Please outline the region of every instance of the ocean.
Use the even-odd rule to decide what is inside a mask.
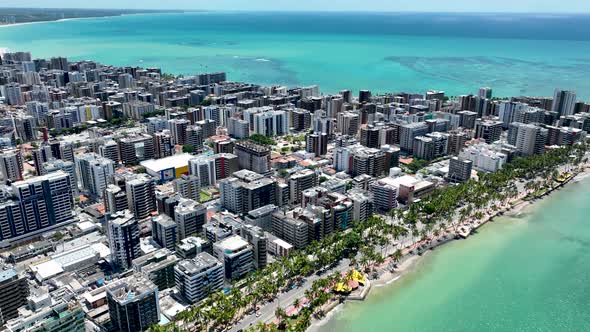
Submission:
[[[107,64],[137,66],[157,66],[170,73],[187,75],[208,71],[226,71],[230,80],[293,86],[318,84],[324,93],[335,93],[342,89],[369,89],[375,92],[424,92],[430,89],[444,90],[449,95],[475,93],[480,86],[492,86],[495,96],[532,95],[551,96],[555,88],[576,90],[580,98],[590,98],[590,15],[385,13],[311,13],[195,12],[176,14],[153,14],[63,21],[0,28],[0,47],[12,50],[31,50],[36,57],[67,56],[70,60],[92,59]]]
[[[495,96],[530,95],[552,95],[555,88],[576,90],[581,99],[590,97],[590,15],[564,15],[388,13],[274,13],[204,12],[199,13],[139,15],[54,22],[0,28],[0,48],[32,52],[35,57],[67,56],[71,60],[96,60],[106,64],[150,67],[159,66],[165,72],[187,75],[200,72],[226,71],[230,80],[293,86],[319,84],[323,93],[333,93],[343,89],[369,89],[375,92],[424,92],[429,89],[445,90],[448,95],[475,93],[480,86],[492,86]],[[365,303],[347,303],[320,330],[327,331],[590,331],[590,203],[590,182],[586,181],[569,186],[529,209],[528,214],[520,218],[500,218],[466,241],[457,241],[437,249],[422,259],[413,271],[391,285],[373,291]]]
[[[571,184],[547,198],[530,206],[518,217],[500,217],[466,240],[456,241],[436,249],[423,257],[411,271],[392,284],[372,290],[367,300],[361,303],[347,303],[336,311],[318,330],[323,332],[382,331],[458,332],[479,331],[590,331],[590,221],[590,179]]]

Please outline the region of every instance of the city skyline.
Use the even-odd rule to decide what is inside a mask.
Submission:
[[[418,3],[405,3],[401,1],[371,0],[363,2],[361,7],[357,1],[347,0],[339,1],[337,6],[331,3],[321,4],[311,0],[304,0],[293,3],[285,1],[256,0],[245,3],[237,0],[229,0],[221,2],[175,0],[167,1],[164,5],[160,1],[152,0],[143,1],[139,3],[135,1],[126,1],[104,0],[100,4],[94,3],[87,4],[71,0],[60,0],[49,3],[44,0],[21,1],[9,0],[3,2],[2,7],[29,8],[87,8],[140,9],[174,9],[197,10],[213,10],[262,11],[355,11],[364,12],[368,11],[389,12],[441,12],[492,13],[496,12],[517,13],[590,13],[590,3],[584,1],[572,0],[562,1],[557,9],[553,0],[526,0],[515,2],[505,0],[495,1],[494,3],[479,1],[458,0],[451,3],[432,0],[425,0]]]

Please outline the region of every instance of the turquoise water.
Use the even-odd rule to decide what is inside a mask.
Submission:
[[[414,270],[391,285],[373,291],[365,303],[347,303],[319,331],[455,331],[590,331],[590,202],[590,179],[580,183],[572,184],[544,201],[531,206],[521,218],[500,218],[495,222],[487,225],[475,236],[465,241],[458,241],[437,249],[418,263]]]
[[[167,72],[186,74],[205,71],[228,71],[229,79],[266,84],[285,84],[289,86],[319,84],[323,92],[333,92],[347,88],[355,90],[366,88],[376,92],[395,91],[423,92],[429,89],[441,89],[452,95],[475,92],[479,86],[492,86],[496,96],[528,94],[537,95],[552,95],[554,88],[573,89],[583,98],[590,98],[590,34],[590,16],[554,16],[503,14],[430,14],[312,13],[247,13],[214,12],[200,13],[138,15],[47,23],[0,28],[0,47],[16,50],[31,50],[37,57],[67,56],[71,59],[95,59],[107,64],[141,66],[160,66]]]

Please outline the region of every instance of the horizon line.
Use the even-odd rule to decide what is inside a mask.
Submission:
[[[253,12],[276,13],[360,13],[383,14],[474,14],[507,14],[530,15],[590,15],[590,11],[584,12],[559,12],[540,11],[536,12],[528,11],[465,11],[443,10],[439,11],[421,10],[365,10],[343,9],[310,10],[304,9],[285,10],[277,9],[209,9],[187,8],[172,8],[168,9],[160,8],[115,8],[111,7],[97,8],[67,7],[0,7],[0,10],[5,9],[17,9],[21,10],[26,9],[44,10],[42,9],[53,10],[65,9],[70,10],[109,10],[132,11],[151,11],[156,13],[173,12],[242,12],[255,13]]]

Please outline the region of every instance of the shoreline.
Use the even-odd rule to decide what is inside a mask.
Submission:
[[[363,301],[370,296],[372,288],[380,288],[390,286],[403,277],[410,271],[414,269],[421,260],[422,256],[428,255],[436,248],[441,247],[448,243],[463,239],[457,239],[456,237],[446,238],[446,235],[442,235],[437,238],[433,237],[428,247],[417,253],[413,253],[406,256],[399,262],[398,267],[394,272],[386,270],[380,272],[378,278],[371,280],[371,287]],[[527,208],[542,201],[556,191],[561,189],[571,182],[577,183],[590,177],[590,167],[586,166],[580,171],[564,182],[556,185],[551,188],[540,197],[526,200],[528,193],[521,197],[515,198],[513,202],[508,202],[508,207],[503,208],[490,215],[485,215],[481,222],[473,227],[472,232],[477,230],[481,227],[497,217],[502,217],[517,218],[522,215]],[[347,299],[340,303],[328,303],[325,306],[331,309],[320,319],[314,319],[307,330],[311,332],[320,332],[322,327],[328,323],[339,311],[344,309],[344,304],[352,300]],[[387,261],[377,268],[378,270],[389,263]]]
[[[153,12],[151,13],[129,13],[113,15],[109,15],[86,17],[76,17],[66,18],[54,20],[36,21],[32,22],[24,22],[9,24],[0,24],[0,28],[4,28],[11,27],[37,24],[42,24],[64,22],[68,21],[81,20],[99,19],[120,17],[131,16],[147,15],[160,14],[170,14],[185,13],[183,12]]]

